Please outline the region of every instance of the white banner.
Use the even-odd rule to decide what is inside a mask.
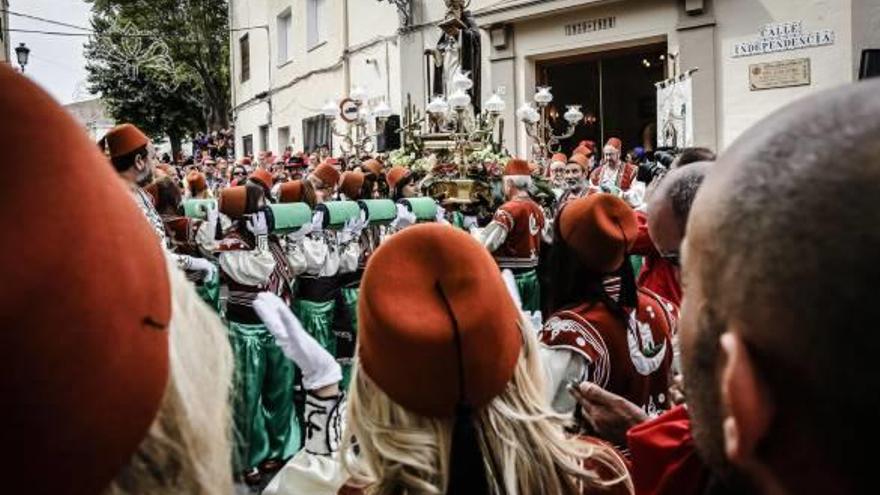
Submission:
[[[657,139],[658,147],[672,147],[681,148],[693,146],[694,139],[693,126],[692,89],[692,79],[689,75],[682,78],[671,79],[657,84]]]

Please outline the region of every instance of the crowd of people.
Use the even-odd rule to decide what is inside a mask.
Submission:
[[[422,195],[422,176],[372,157],[349,161],[318,155],[260,153],[255,159],[208,156],[189,167],[160,162],[150,139],[131,123],[115,127],[96,145],[52,98],[9,68],[0,68],[0,108],[7,117],[1,139],[12,163],[41,163],[39,174],[11,174],[4,183],[3,217],[10,233],[3,265],[4,372],[0,376],[8,440],[18,448],[7,462],[11,491],[46,493],[234,493],[236,483],[267,494],[536,493],[738,494],[863,493],[874,490],[870,456],[880,385],[871,363],[878,341],[871,323],[879,316],[869,298],[876,276],[873,200],[880,192],[880,82],[864,82],[810,96],[771,115],[746,132],[717,158],[709,149],[683,149],[667,167],[639,166],[640,150],[623,154],[623,142],[612,137],[600,150],[588,141],[550,159],[546,169],[513,157],[503,167],[500,204],[490,218],[467,218]],[[555,198],[550,204],[535,201],[540,181],[548,182]]]

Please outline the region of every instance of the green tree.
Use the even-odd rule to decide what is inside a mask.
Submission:
[[[89,0],[92,4],[92,25],[97,34],[86,44],[87,66],[92,91],[101,93],[114,117],[137,124],[153,136],[167,135],[176,151],[182,138],[201,130],[216,130],[228,126],[230,111],[228,53],[228,0]]]

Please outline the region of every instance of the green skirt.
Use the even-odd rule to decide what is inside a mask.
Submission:
[[[524,311],[534,312],[540,310],[540,303],[541,299],[540,286],[536,269],[526,271],[514,274],[514,278],[521,298],[523,312]]]
[[[234,413],[235,435],[235,467],[238,472],[251,469],[268,459],[287,459],[295,453],[300,443],[300,428],[293,411],[293,363],[285,357],[264,325],[238,323],[229,321],[228,332],[235,359]]]

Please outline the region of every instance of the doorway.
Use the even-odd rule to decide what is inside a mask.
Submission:
[[[551,86],[554,97],[548,108],[551,123],[556,134],[562,134],[568,126],[562,117],[568,104],[579,104],[584,115],[583,123],[579,125],[571,138],[561,141],[561,150],[569,155],[581,140],[593,140],[599,148],[611,137],[619,137],[623,142],[624,152],[638,146],[653,150],[656,146],[656,90],[654,83],[664,80],[666,72],[667,47],[666,42],[629,48],[536,62],[536,76],[539,86]]]

